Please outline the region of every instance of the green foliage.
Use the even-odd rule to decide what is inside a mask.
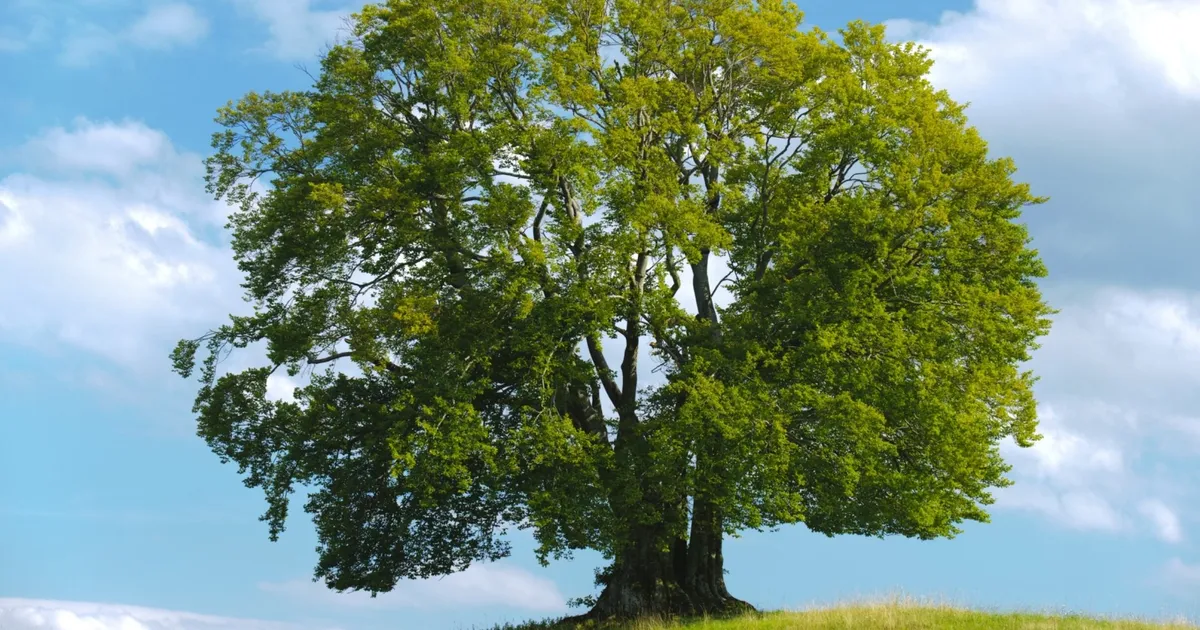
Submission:
[[[506,527],[532,528],[542,561],[588,548],[619,558],[634,532],[651,531],[660,549],[689,536],[689,513],[705,505],[719,533],[798,522],[825,534],[952,536],[964,520],[986,521],[991,488],[1008,484],[997,443],[1010,436],[1023,446],[1037,439],[1032,377],[1018,367],[1050,324],[1035,282],[1046,273],[1018,220],[1022,207],[1042,201],[1012,179],[1011,161],[992,159],[958,104],[929,84],[926,51],[886,41],[881,27],[851,23],[837,44],[817,30],[802,31],[800,10],[779,0],[389,0],[358,13],[351,40],[330,50],[310,91],[252,94],[221,109],[207,176],[211,193],[237,207],[230,220],[234,251],[254,313],[176,347],[172,363],[187,378],[205,347],[196,406],[200,434],[223,460],[236,462],[248,486],[263,488],[272,538],[284,528],[290,494],[303,486],[320,540],[317,575],[335,588],[387,591],[400,579],[442,574],[507,554]],[[266,378],[281,367],[292,373],[352,361],[353,374],[318,368],[291,403],[266,399]],[[218,376],[218,363],[230,350],[264,342],[270,366]],[[647,347],[665,382],[639,390]],[[601,345],[615,340],[622,360],[611,366]],[[733,295],[728,305],[712,299],[721,285]],[[717,279],[718,260],[728,260],[731,273]]]

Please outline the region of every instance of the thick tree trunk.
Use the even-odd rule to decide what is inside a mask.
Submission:
[[[750,604],[731,595],[725,585],[722,545],[723,533],[719,516],[714,508],[708,501],[697,499],[694,504],[685,574],[682,580],[685,591],[692,596],[696,614],[721,615],[755,610]]]
[[[688,615],[691,611],[691,599],[684,590],[675,570],[674,553],[662,551],[651,532],[645,532],[616,559],[605,581],[603,589],[595,605],[585,616],[590,619],[600,620],[615,619],[631,619],[649,616],[675,616]]]
[[[566,625],[591,621],[626,620],[648,617],[722,616],[754,611],[751,605],[730,595],[725,584],[721,545],[722,533],[716,524],[717,520],[710,506],[702,501],[695,510],[689,540],[678,539],[664,548],[656,534],[661,533],[650,529],[642,530],[616,559],[604,581],[604,587],[593,608],[584,614],[564,621]]]

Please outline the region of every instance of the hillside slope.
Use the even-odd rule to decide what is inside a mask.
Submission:
[[[796,612],[771,612],[753,616],[724,620],[704,620],[670,623],[648,621],[620,626],[603,626],[603,630],[1167,630],[1200,629],[1200,626],[1182,620],[1166,622],[1125,619],[1108,619],[1069,614],[1007,613],[976,611],[949,606],[916,605],[902,602],[850,605]],[[507,626],[495,630],[557,630],[563,626],[552,622]]]

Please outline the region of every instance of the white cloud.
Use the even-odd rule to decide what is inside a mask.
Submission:
[[[1195,417],[1175,416],[1165,416],[1164,423],[1182,437],[1184,437],[1185,441],[1194,445],[1200,446],[1200,418]]]
[[[120,49],[120,41],[119,36],[108,29],[96,24],[89,23],[77,27],[69,36],[65,38],[58,58],[59,62],[67,66],[81,68],[89,66],[100,59],[115,53]]]
[[[323,47],[333,43],[344,28],[346,18],[356,9],[360,8],[362,4],[339,2],[332,8],[318,8],[312,0],[234,0],[242,7],[248,10],[268,28],[269,38],[263,48],[268,53],[278,59],[287,61],[308,60],[320,53]]]
[[[1033,511],[1070,527],[1128,533],[1149,530],[1165,541],[1185,539],[1188,524],[1194,522],[1200,493],[1185,480],[1200,477],[1195,455],[1200,449],[1200,298],[1200,251],[1193,246],[1200,233],[1191,178],[1200,164],[1200,50],[1200,5],[1191,0],[978,0],[970,12],[946,12],[936,25],[897,20],[888,24],[892,38],[913,39],[929,49],[935,62],[930,80],[960,102],[970,102],[967,114],[997,155],[1011,155],[1035,194],[1050,196],[1050,203],[1030,209],[1024,218],[1051,273],[1042,285],[1051,304],[1063,310],[1030,366],[1042,378],[1038,385],[1045,439],[1027,451],[1005,443],[1002,453],[1013,463],[1016,486],[997,492],[998,506]]]
[[[29,237],[31,229],[28,220],[15,210],[15,201],[10,197],[0,196],[0,247],[7,245],[13,245]]]
[[[493,563],[472,565],[467,570],[442,577],[401,582],[392,592],[381,594],[374,598],[364,592],[338,593],[310,580],[297,580],[280,583],[264,583],[259,585],[264,591],[283,594],[300,599],[347,607],[387,609],[404,608],[452,608],[468,606],[507,606],[535,611],[548,612],[565,610],[565,600],[554,583],[520,568]]]
[[[1190,330],[1200,329],[1200,313],[1191,315],[1185,298],[1123,291],[1096,292],[1083,299],[1059,304],[1063,310],[1043,348],[1037,352],[1031,366],[1043,379],[1038,396],[1052,401],[1039,406],[1041,440],[1029,449],[1019,448],[1009,440],[1001,444],[1003,456],[1014,465],[1014,487],[997,491],[998,507],[1030,510],[1073,528],[1131,532],[1136,514],[1161,541],[1175,543],[1185,538],[1183,521],[1168,504],[1191,505],[1196,497],[1194,489],[1178,481],[1196,473],[1193,461],[1165,465],[1163,457],[1191,437],[1185,430],[1192,425],[1170,414],[1188,401],[1188,393],[1200,385],[1200,366],[1189,352],[1180,352],[1180,345],[1190,343]]]
[[[1046,406],[1041,409],[1039,414],[1041,439],[1032,448],[1022,449],[1011,443],[1005,445],[1010,460],[1027,459],[1031,465],[1028,471],[1037,477],[1054,479],[1058,482],[1076,485],[1091,479],[1098,473],[1120,474],[1124,470],[1123,455],[1118,446],[1111,444],[1101,444],[1089,438],[1056,425],[1056,416],[1053,408]]]
[[[16,52],[25,50],[29,46],[29,42],[25,37],[0,34],[0,52]]]
[[[1072,529],[1116,532],[1125,530],[1128,526],[1127,521],[1107,498],[1095,492],[1076,490],[1058,491],[1050,487],[1039,485],[1019,484],[997,494],[997,506],[1003,508],[1031,510],[1049,518],[1061,525]]]
[[[1183,533],[1180,521],[1175,511],[1158,499],[1148,499],[1141,502],[1138,507],[1143,516],[1151,522],[1158,537],[1165,542],[1172,543],[1180,543],[1183,539]]]
[[[1178,448],[1190,438],[1199,447],[1193,414],[1200,403],[1200,294],[1189,291],[1138,291],[1116,289],[1091,292],[1078,298],[1064,296],[1058,301],[1063,313],[1056,317],[1053,329],[1033,363],[1049,391],[1060,399],[1101,400],[1096,407],[1076,412],[1088,417],[1062,419],[1094,436],[1106,433],[1110,443],[1124,441],[1131,436],[1166,439],[1169,444],[1159,445]]]
[[[208,33],[208,21],[189,5],[181,2],[151,6],[146,13],[129,28],[128,37],[131,42],[143,48],[156,49],[168,49],[178,45],[194,44]]]
[[[1200,5],[1188,0],[980,0],[969,14],[949,14],[937,25],[893,24],[931,50],[935,62],[930,79],[958,100],[972,103],[968,113],[999,155],[1014,155],[1022,178],[1032,183],[1035,193],[1051,196],[1051,204],[1030,211],[1029,222],[1051,270],[1051,283],[1080,282],[1200,289],[1200,278],[1190,272],[1198,258],[1191,243],[1200,226],[1189,182],[1200,161],[1200,50],[1194,34],[1200,27]]]
[[[267,388],[266,395],[269,400],[295,402],[294,390],[300,385],[294,379],[284,374],[275,373],[270,375],[267,380]]]
[[[83,174],[100,174],[127,178],[137,170],[148,167],[161,166],[164,161],[186,160],[198,164],[198,157],[191,155],[178,155],[165,134],[137,121],[129,120],[118,122],[94,122],[79,117],[71,129],[59,127],[50,129],[27,143],[20,152],[26,164],[43,170]]]
[[[189,4],[182,2],[164,3],[152,3],[132,23],[119,27],[89,21],[73,24],[63,40],[59,61],[65,65],[75,67],[87,67],[102,59],[130,48],[136,49],[162,51],[195,44],[208,35],[209,21]]]
[[[123,605],[24,599],[0,598],[0,628],[7,630],[282,630],[301,627],[293,624],[223,617],[176,611]]]
[[[1152,581],[1158,587],[1167,593],[1184,600],[1189,600],[1200,603],[1200,563],[1188,563],[1177,557],[1173,557],[1166,563]]]
[[[1178,558],[1172,558],[1167,564],[1165,572],[1169,580],[1178,584],[1193,587],[1200,587],[1200,565],[1189,564],[1184,562]]]
[[[1042,439],[1029,448],[1019,448],[1009,439],[1000,445],[1006,460],[1014,465],[1018,485],[996,492],[999,507],[1029,510],[1039,513],[1071,528],[1117,531],[1127,528],[1126,520],[1107,495],[1120,485],[1125,469],[1124,454],[1117,445],[1100,441],[1064,427],[1054,409],[1044,405],[1039,414]]]
[[[50,30],[50,21],[40,16],[35,16],[24,21],[18,20],[14,17],[9,16],[0,27],[0,53],[17,53],[26,51],[45,40]]]
[[[196,333],[236,309],[238,277],[228,250],[198,236],[203,229],[216,229],[224,211],[205,197],[199,175],[202,171],[198,156],[178,152],[164,135],[137,122],[99,123],[81,120],[71,129],[50,129],[18,151],[32,171],[0,178],[0,269],[0,303],[6,304],[0,319],[0,339],[39,346],[55,342],[83,348],[128,366],[162,365],[176,337]]]
[[[1008,84],[1014,72],[1035,70],[1030,79],[1041,85],[1051,85],[1054,95],[1108,94],[1149,82],[1187,95],[1200,96],[1200,45],[1191,31],[1200,20],[1200,6],[1189,0],[978,0],[970,13],[947,12],[938,25],[920,24],[901,19],[889,23],[898,36],[913,38],[933,47],[938,63],[933,77],[936,83],[951,84],[960,89]],[[1128,72],[1135,68],[1150,74],[1139,79]],[[1005,47],[992,46],[1004,41]]]

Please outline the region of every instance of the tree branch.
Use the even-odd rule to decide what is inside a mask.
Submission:
[[[353,351],[346,351],[333,354],[325,357],[319,358],[307,357],[307,365],[316,365],[335,361],[340,359],[353,357]]]
[[[622,398],[622,391],[613,379],[613,371],[609,366],[596,335],[589,335],[586,340],[588,352],[604,390],[610,401],[616,408],[620,409]]]
[[[307,365],[316,365],[333,362],[340,359],[347,358],[353,358],[355,352],[351,351],[345,351],[332,354],[321,358],[307,357]],[[385,359],[375,360],[376,364],[390,372],[398,374],[402,369],[400,366],[389,360]]]
[[[633,295],[629,314],[626,319],[626,327],[623,334],[625,341],[625,348],[622,361],[622,390],[624,397],[621,401],[625,404],[619,408],[624,412],[636,402],[638,368],[637,364],[641,331],[640,303],[648,267],[649,255],[646,251],[638,252],[631,288]]]
[[[542,240],[541,236],[541,225],[546,213],[549,203],[550,198],[549,195],[545,195],[540,205],[532,226],[534,240],[539,242]]]
[[[850,155],[844,155],[837,165],[831,168],[830,176],[836,176],[834,184],[828,191],[823,198],[823,203],[829,203],[841,190],[849,171],[857,162],[857,158]]]
[[[726,282],[729,278],[735,274],[735,270],[730,269],[712,288],[709,294],[710,301],[714,297],[716,292],[724,282]]]
[[[666,257],[666,268],[672,280],[670,287],[672,297],[676,296],[681,287],[681,280],[679,270],[674,257],[673,246],[668,243]]]

